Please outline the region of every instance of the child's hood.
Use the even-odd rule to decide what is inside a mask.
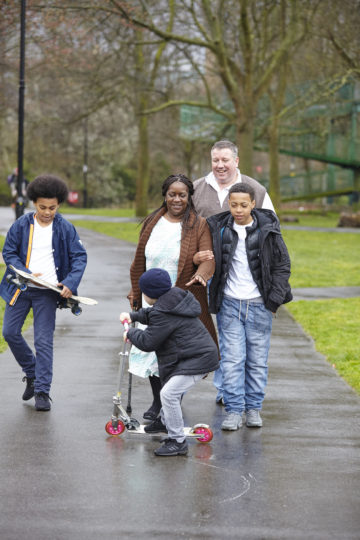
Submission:
[[[197,317],[201,314],[201,305],[190,291],[185,291],[177,287],[173,287],[166,293],[160,297],[154,306],[153,309],[164,313],[192,318]]]

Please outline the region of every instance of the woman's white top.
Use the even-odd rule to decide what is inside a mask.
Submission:
[[[153,229],[145,247],[146,266],[146,270],[153,268],[161,268],[167,270],[170,276],[173,287],[177,279],[178,263],[180,254],[181,240],[181,223],[177,222],[170,222],[162,216]],[[157,359],[155,352],[143,352],[133,345],[130,352],[129,361],[129,371],[132,373],[141,377],[147,377],[151,375],[159,375]],[[142,296],[142,304],[143,308],[150,307]],[[137,328],[142,329],[147,327],[139,323]]]

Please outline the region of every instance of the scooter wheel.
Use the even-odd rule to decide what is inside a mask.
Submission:
[[[125,427],[124,423],[120,420],[118,420],[116,429],[115,429],[111,420],[105,424],[105,430],[109,435],[113,436],[117,436],[123,433],[125,429]]]
[[[211,429],[206,427],[198,427],[194,429],[194,433],[197,435],[196,438],[199,442],[206,443],[210,442],[211,441],[213,437],[213,433]]]

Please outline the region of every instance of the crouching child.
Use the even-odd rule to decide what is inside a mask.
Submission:
[[[131,327],[123,336],[141,350],[148,352],[155,351],[157,356],[162,387],[160,395],[162,407],[159,417],[145,428],[146,433],[166,432],[169,436],[154,453],[159,456],[187,455],[188,447],[184,432],[184,423],[181,408],[181,398],[193,385],[210,372],[216,370],[219,366],[218,350],[214,341],[198,317],[202,311],[200,305],[191,292],[172,286],[168,272],[159,268],[153,268],[142,274],[138,283],[147,303],[152,307],[129,313],[121,313],[120,321],[139,322],[148,326],[143,330]]]

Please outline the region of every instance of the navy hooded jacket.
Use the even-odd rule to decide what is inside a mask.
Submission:
[[[143,330],[130,327],[128,333],[128,338],[136,347],[146,352],[155,351],[158,359],[159,373],[162,384],[164,384],[174,375],[189,375],[206,374],[217,369],[219,365],[219,358],[217,346],[202,322],[198,318],[201,312],[201,306],[190,291],[185,291],[177,287],[173,287],[158,299],[152,308],[143,308],[130,314],[132,320],[149,326]]]

